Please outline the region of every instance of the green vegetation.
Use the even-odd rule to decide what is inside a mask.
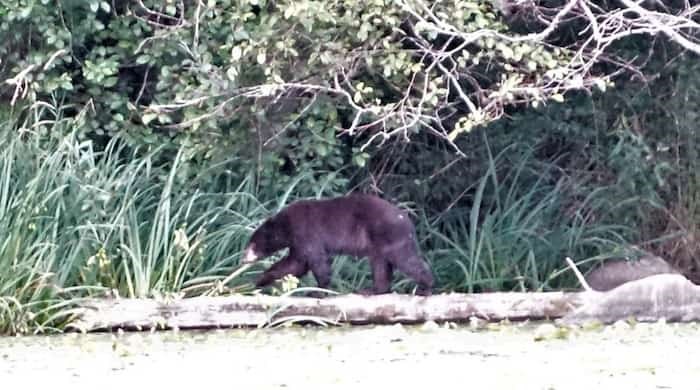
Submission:
[[[563,260],[572,256],[584,270],[607,257],[633,255],[632,246],[657,253],[681,268],[693,281],[700,281],[698,114],[700,107],[700,61],[667,38],[633,35],[619,40],[574,82],[567,72],[582,41],[577,18],[569,19],[547,40],[506,39],[542,30],[525,15],[518,19],[489,0],[443,1],[430,10],[419,1],[313,1],[217,0],[193,2],[166,1],[86,1],[0,0],[0,291],[0,332],[9,334],[60,330],[81,298],[109,296],[140,297],[255,292],[251,283],[268,261],[244,270],[238,267],[240,252],[251,231],[267,216],[295,199],[338,195],[353,191],[376,192],[410,210],[417,225],[421,247],[437,278],[436,291],[534,291],[578,287]],[[343,293],[368,286],[371,279],[368,264],[339,256],[331,288]],[[396,291],[411,292],[414,286],[399,274],[393,283]],[[491,33],[468,40],[481,30]]]

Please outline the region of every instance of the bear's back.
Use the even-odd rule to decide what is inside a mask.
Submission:
[[[397,229],[408,231],[413,230],[413,225],[407,213],[391,203],[377,196],[367,194],[355,193],[350,195],[324,199],[306,199],[293,202],[283,211],[286,216],[294,220],[313,220],[316,224],[325,225],[332,231],[334,226],[342,225],[346,227],[361,228],[371,233]]]
[[[317,209],[325,213],[338,214],[352,214],[357,215],[366,214],[368,218],[371,217],[382,219],[386,217],[390,217],[398,218],[399,215],[407,217],[405,212],[391,203],[375,195],[358,193],[353,193],[345,196],[323,199],[308,199],[298,200],[290,204],[287,208],[287,212],[306,212]]]

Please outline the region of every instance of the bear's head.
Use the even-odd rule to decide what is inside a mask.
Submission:
[[[265,221],[261,226],[257,228],[251,237],[245,249],[242,263],[251,263],[271,255],[276,252],[289,246],[289,228],[286,219],[283,215],[279,215]]]

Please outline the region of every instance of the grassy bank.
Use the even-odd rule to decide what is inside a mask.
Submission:
[[[308,191],[295,188],[302,180],[293,180],[283,193],[268,193],[257,188],[255,175],[235,176],[227,167],[236,161],[222,162],[192,174],[183,165],[183,153],[168,155],[162,150],[143,151],[130,149],[116,138],[100,148],[73,135],[52,138],[5,128],[0,139],[0,330],[7,334],[59,330],[69,320],[73,306],[82,298],[99,296],[150,297],[170,294],[191,295],[225,292],[252,292],[252,281],[268,261],[234,275],[224,287],[217,284],[237,269],[240,253],[252,229],[266,216]],[[453,209],[439,216],[424,215],[419,208],[414,210],[423,250],[437,277],[437,291],[539,290],[571,285],[572,280],[562,275],[564,255],[587,255],[614,246],[616,226],[589,226],[586,215],[575,213],[567,220],[562,212],[565,182],[552,185],[524,179],[523,166],[503,176],[497,174],[497,155],[477,187],[472,209]],[[332,288],[345,293],[368,285],[371,281],[368,264],[340,256],[336,261]],[[409,292],[414,285],[401,275],[396,275],[394,289]]]
[[[0,275],[0,331],[12,333],[60,327],[70,313],[71,304],[82,297],[107,294],[136,297],[187,291],[196,292],[210,287],[211,283],[229,274],[237,262],[237,256],[250,230],[268,211],[249,190],[250,180],[244,179],[229,191],[218,192],[195,177],[186,183],[178,181],[180,154],[168,166],[158,165],[159,151],[144,153],[127,150],[115,139],[98,152],[91,142],[80,142],[73,135],[48,142],[32,135],[5,130],[0,141]],[[233,288],[245,289],[248,277],[242,276],[231,281]]]

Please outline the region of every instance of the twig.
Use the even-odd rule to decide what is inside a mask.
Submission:
[[[594,291],[587,282],[584,277],[570,257],[567,256],[565,260],[569,266],[573,271],[585,291]]]

